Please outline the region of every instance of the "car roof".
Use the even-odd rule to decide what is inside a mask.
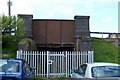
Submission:
[[[115,63],[102,62],[96,62],[92,63],[84,63],[87,64],[87,65],[92,67],[99,66],[120,66],[119,64]]]
[[[24,59],[12,58],[0,58],[0,60],[9,60],[13,61],[16,60],[24,62],[26,61]]]

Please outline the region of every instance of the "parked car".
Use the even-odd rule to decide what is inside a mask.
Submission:
[[[71,74],[70,73],[70,77],[74,79],[75,78],[90,79],[95,79],[93,80],[100,79],[98,80],[102,79],[105,79],[112,80],[110,79],[115,80],[120,80],[120,65],[118,64],[112,63],[108,63],[98,62],[100,63],[96,62],[98,63],[87,63],[83,64],[77,69],[73,70]]]
[[[0,58],[0,77],[1,79],[0,80],[25,80],[23,79],[27,80],[26,79],[34,78],[35,74],[35,69],[29,66],[26,61],[22,59],[18,59],[4,58]]]

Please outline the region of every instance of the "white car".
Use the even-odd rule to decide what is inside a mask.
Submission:
[[[72,72],[70,75],[71,78],[85,78],[88,79],[86,78],[91,79],[97,79],[95,78],[100,79],[111,79],[109,80],[113,79],[116,80],[120,80],[120,65],[119,64],[111,63],[95,62],[97,63],[87,63],[83,64],[77,69],[76,69],[73,71]]]

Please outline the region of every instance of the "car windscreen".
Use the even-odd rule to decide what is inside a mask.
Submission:
[[[92,77],[120,77],[120,66],[97,66],[95,67],[94,67],[91,69],[92,73]]]
[[[7,73],[11,72],[14,73],[19,72],[19,62],[15,61],[4,60],[0,60],[0,73],[3,72]]]

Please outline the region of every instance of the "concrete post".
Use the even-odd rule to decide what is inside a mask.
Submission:
[[[88,51],[90,46],[91,46],[90,41],[89,43],[90,38],[89,40],[90,36],[89,25],[89,20],[90,16],[76,16],[74,17],[75,21],[75,44],[77,45],[75,45],[77,49],[75,50],[84,51]],[[78,46],[79,44],[79,48]],[[80,40],[77,40],[78,39]],[[78,43],[78,41],[79,41],[79,42]]]
[[[24,22],[23,24],[23,28],[25,31],[25,37],[28,38],[32,38],[32,23],[33,15],[22,14],[18,14],[18,17],[23,18]]]

